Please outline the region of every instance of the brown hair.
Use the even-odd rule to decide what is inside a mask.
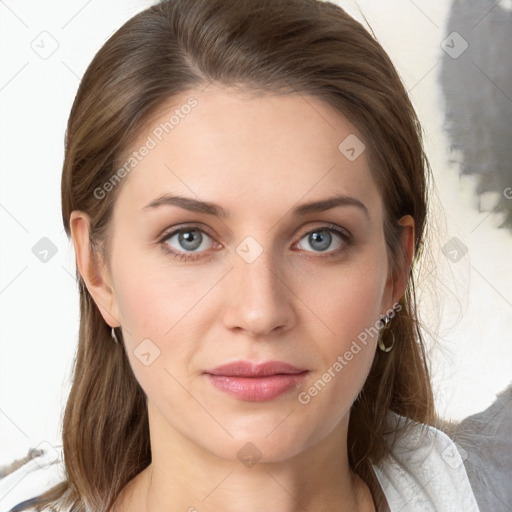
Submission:
[[[146,123],[171,97],[211,83],[276,94],[301,93],[320,99],[349,119],[364,137],[373,176],[381,192],[385,208],[384,230],[392,271],[399,271],[403,257],[398,219],[409,213],[415,220],[415,266],[424,248],[430,168],[423,149],[421,128],[403,84],[385,51],[367,30],[335,4],[312,0],[165,0],[137,14],[112,35],[94,57],[82,79],[69,118],[62,178],[62,215],[66,233],[70,236],[69,216],[74,209],[89,214],[91,251],[105,255],[105,241],[114,202],[122,186],[121,182],[99,201],[93,191],[105,184],[121,164],[121,157]],[[77,270],[80,299],[79,339],[72,386],[63,418],[63,447],[67,479],[38,498],[37,504],[58,504],[76,511],[109,509],[124,486],[151,463],[146,396],[136,380],[122,346],[112,342],[109,329]],[[409,419],[400,432],[416,423],[435,425],[435,409],[424,345],[417,314],[413,275],[411,271],[405,293],[400,300],[401,309],[391,322],[396,344],[390,353],[377,352],[368,377],[351,410],[348,437],[349,460],[353,470],[368,482],[371,463],[376,464],[392,449],[383,436],[393,430],[387,413],[391,410]],[[383,341],[390,344],[388,329]]]

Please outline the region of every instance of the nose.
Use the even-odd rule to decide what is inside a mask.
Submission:
[[[289,330],[297,320],[293,305],[294,299],[294,294],[282,268],[276,266],[269,254],[265,251],[258,256],[256,260],[249,263],[235,253],[233,260],[233,266],[224,285],[226,289],[225,293],[224,324],[228,329],[244,331],[247,335],[255,337],[265,336],[275,331]]]

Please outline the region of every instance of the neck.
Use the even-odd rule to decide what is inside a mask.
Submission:
[[[140,510],[151,511],[155,510],[199,512],[223,512],[272,510],[277,512],[330,511],[370,512],[375,510],[369,488],[349,467],[347,452],[348,415],[325,439],[287,460],[246,465],[236,458],[234,460],[221,458],[198,446],[177,432],[159,428],[162,424],[158,422],[150,424],[152,445],[152,463],[138,476]]]

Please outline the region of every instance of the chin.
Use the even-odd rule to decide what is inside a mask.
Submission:
[[[236,420],[230,424],[226,423],[226,428],[234,437],[223,436],[219,442],[209,446],[210,451],[220,458],[231,460],[237,460],[249,466],[251,462],[256,463],[276,463],[285,461],[296,456],[323,437],[320,425],[318,431],[309,434],[304,423],[296,420],[290,421],[293,413],[287,418],[289,411],[282,413],[287,409],[282,409],[279,414],[266,415],[258,417],[254,414],[248,416],[241,422]]]
[[[226,443],[222,446],[217,445],[206,448],[216,456],[229,462],[238,461],[250,469],[255,463],[264,464],[280,463],[291,459],[301,453],[302,449],[290,438],[285,442],[281,439],[277,441],[259,440],[249,436],[247,437],[234,439],[230,443]]]

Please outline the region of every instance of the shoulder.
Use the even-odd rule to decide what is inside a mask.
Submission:
[[[408,420],[393,412],[389,412],[397,431],[388,433],[389,441],[395,440],[390,454],[373,467],[391,508],[407,510],[411,512],[453,512],[463,510],[467,512],[480,512],[460,454],[454,442],[443,432],[437,428]],[[395,438],[395,432],[399,433]]]
[[[481,509],[496,511],[507,510],[512,500],[512,434],[512,385],[511,385],[498,395],[496,401],[483,411],[470,416],[455,424],[446,422],[441,428],[447,432],[454,441],[462,455],[468,476]]]
[[[0,512],[9,512],[14,509],[15,512],[18,506],[31,499],[38,496],[66,479],[66,475],[64,466],[61,446],[53,446],[48,443],[42,443],[40,450],[19,467],[0,479]],[[35,507],[30,507],[23,510],[30,511],[35,511]]]

